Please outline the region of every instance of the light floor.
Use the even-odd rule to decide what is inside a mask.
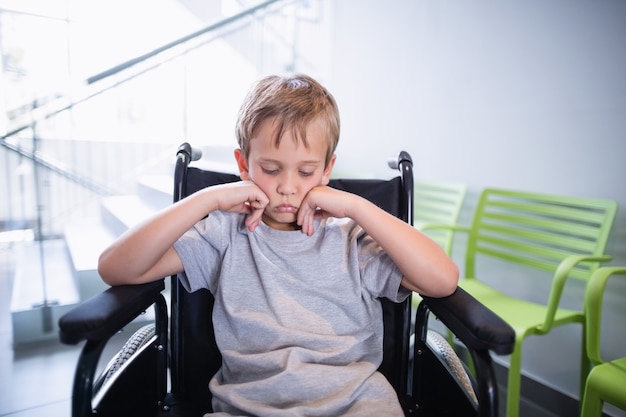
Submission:
[[[4,243],[0,248],[0,416],[22,417],[55,416],[71,416],[70,406],[71,390],[74,368],[81,346],[65,346],[55,341],[18,347],[14,348],[13,343],[11,317],[11,298],[14,269],[15,246]]]

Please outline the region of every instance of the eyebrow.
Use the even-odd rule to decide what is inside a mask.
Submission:
[[[257,161],[260,163],[274,163],[279,165],[283,165],[283,162],[281,161],[269,158],[261,158]],[[297,163],[302,165],[323,163],[325,161],[321,160],[306,160],[304,161],[298,161]]]

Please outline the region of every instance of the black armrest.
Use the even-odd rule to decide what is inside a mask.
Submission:
[[[161,291],[165,288],[164,280],[144,284],[112,287],[82,303],[61,317],[59,321],[59,333],[61,342],[65,344],[76,344],[83,340],[97,340],[108,339],[154,303]]]
[[[431,312],[439,319],[469,348],[479,350],[488,349],[500,355],[505,355],[513,352],[515,340],[515,332],[511,326],[465,291],[459,287],[451,296],[440,298],[421,296]]]

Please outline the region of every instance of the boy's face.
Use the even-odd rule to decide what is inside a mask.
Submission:
[[[242,179],[252,181],[269,197],[269,203],[263,214],[263,221],[270,227],[281,230],[297,230],[296,220],[298,208],[309,191],[316,186],[328,184],[331,171],[335,160],[335,155],[326,168],[325,164],[328,142],[324,135],[324,131],[318,123],[311,123],[307,128],[306,135],[309,148],[307,149],[302,143],[294,141],[292,129],[286,129],[277,149],[274,142],[275,133],[274,118],[263,121],[256,130],[255,135],[250,141],[248,161],[239,149],[235,154]]]

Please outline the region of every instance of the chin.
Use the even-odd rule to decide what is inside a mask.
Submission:
[[[299,227],[296,223],[297,219],[295,215],[291,214],[276,214],[272,216],[264,216],[264,222],[269,226],[276,229],[287,230],[292,230],[299,229]]]

